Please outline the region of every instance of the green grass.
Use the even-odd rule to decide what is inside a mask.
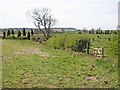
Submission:
[[[0,90],[2,87],[2,40],[0,38]]]
[[[96,58],[91,55],[87,55],[82,53],[78,53],[69,51],[55,49],[51,48],[46,45],[37,43],[31,41],[13,40],[3,40],[2,43],[2,55],[2,62],[3,76],[2,87],[5,88],[56,88],[100,88],[98,87],[107,88],[117,88],[118,86],[118,74],[117,69],[118,71],[117,61],[118,63],[117,57],[111,56],[110,55],[112,54],[105,52],[106,56],[106,57],[102,59]],[[91,44],[94,46],[99,45],[97,41],[94,41],[95,42]]]

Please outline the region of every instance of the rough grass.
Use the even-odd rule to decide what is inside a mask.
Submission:
[[[0,38],[0,90],[2,87],[2,40]]]
[[[2,65],[3,63],[2,69],[3,67],[3,76],[2,87],[5,88],[55,88],[100,88],[98,87],[107,88],[117,88],[118,86],[117,58],[113,56],[109,58],[109,53],[107,54],[108,56],[103,59],[92,57],[94,56],[84,54],[82,53],[78,53],[74,52],[55,49],[53,49],[45,45],[44,45],[29,41],[15,40],[3,40],[2,44],[3,48]]]

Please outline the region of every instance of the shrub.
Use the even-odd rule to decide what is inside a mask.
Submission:
[[[82,34],[83,33],[79,30],[78,29],[78,34]]]
[[[90,40],[86,37],[82,37],[81,35],[77,34],[71,34],[65,35],[64,34],[60,35],[52,36],[47,42],[48,45],[56,49],[70,49],[77,52],[84,52],[87,47],[87,42],[89,47],[90,43]]]
[[[113,34],[117,34],[119,32],[117,30],[113,30],[112,32]]]
[[[51,43],[49,45],[54,48],[57,49],[64,48],[65,42],[64,44],[65,38],[65,36],[60,35],[58,36],[54,36],[51,38],[50,38],[48,42]]]
[[[32,37],[31,35],[31,40],[35,41],[36,39],[35,35],[33,35]]]
[[[45,37],[42,35],[33,35],[32,37],[31,35],[31,40],[33,40],[33,41],[41,43],[42,41],[46,41]]]
[[[89,40],[83,39],[85,40],[80,40],[82,39],[78,40],[77,40],[75,45],[73,49],[71,50],[78,52],[85,52],[85,50],[90,48],[89,44],[90,44]],[[88,45],[87,46],[87,44],[88,44]]]
[[[96,37],[99,38],[99,35]]]
[[[110,34],[110,31],[109,30],[105,30],[105,34]]]
[[[13,35],[10,35],[5,38],[7,39],[15,39],[17,38]]]
[[[109,36],[108,41],[111,41],[111,38]]]
[[[19,39],[22,40],[26,40],[29,39],[25,36],[20,36]]]

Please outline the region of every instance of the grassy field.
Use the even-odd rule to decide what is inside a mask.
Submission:
[[[117,63],[118,65],[118,59],[111,52],[110,53],[108,48],[105,48],[105,58],[97,58],[91,55],[80,53],[64,50],[60,50],[51,48],[44,44],[41,44],[34,42],[26,40],[25,41],[21,40],[2,40],[2,72],[3,70],[2,87],[5,88],[101,88],[117,88],[118,86],[118,68]],[[92,42],[92,47],[98,47],[98,46],[102,47],[106,47],[109,45],[104,39],[97,41],[97,38],[96,41]],[[108,37],[110,36],[106,36],[104,38]],[[92,49],[89,51],[92,52]]]
[[[0,38],[0,90],[2,87],[2,40]]]

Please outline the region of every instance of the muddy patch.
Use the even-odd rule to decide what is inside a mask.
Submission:
[[[97,78],[93,76],[90,76],[86,77],[86,80],[89,81],[98,81],[98,78]]]

